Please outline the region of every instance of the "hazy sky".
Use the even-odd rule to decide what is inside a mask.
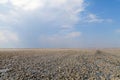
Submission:
[[[120,0],[0,0],[0,48],[95,48],[95,47],[99,48],[103,47],[104,48],[120,47]]]

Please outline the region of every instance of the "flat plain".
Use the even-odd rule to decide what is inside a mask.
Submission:
[[[0,49],[0,80],[120,80],[120,49],[98,49],[100,50],[94,49]]]

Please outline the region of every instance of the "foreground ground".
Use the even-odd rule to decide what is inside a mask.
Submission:
[[[112,49],[104,50],[106,49],[98,50],[88,50],[70,49],[7,49],[9,50],[4,49],[2,50],[1,48],[0,53],[0,80],[120,80],[120,50],[118,49]]]

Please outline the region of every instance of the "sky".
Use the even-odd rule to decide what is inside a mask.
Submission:
[[[120,5],[120,0],[0,0],[0,48],[119,48],[120,46],[120,9],[119,11]]]

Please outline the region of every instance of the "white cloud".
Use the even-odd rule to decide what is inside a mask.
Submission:
[[[17,34],[15,34],[15,33],[8,30],[0,30],[0,44],[5,44],[15,42],[15,43],[19,41]]]
[[[1,14],[3,18],[2,18],[3,20],[7,18],[7,23],[9,20],[10,22],[12,18],[13,19],[17,21],[18,20],[19,20],[24,21],[22,20],[25,20],[24,17],[27,18],[25,17],[30,17],[37,16],[39,19],[39,21],[43,21],[44,19],[44,22],[57,21],[58,24],[58,21],[61,26],[64,25],[68,25],[72,26],[80,20],[78,19],[80,19],[78,15],[83,11],[84,11],[84,6],[85,8],[84,1],[85,0],[49,0],[51,1],[47,0],[9,0],[9,3],[12,4],[8,6],[10,7],[7,13],[6,11],[6,14],[2,14],[1,12],[0,16]],[[22,18],[20,19],[19,18],[18,17]],[[16,16],[13,16],[14,15]]]
[[[11,4],[17,9],[30,10],[34,10],[38,8],[43,6],[42,0],[10,0]]]
[[[68,0],[51,0],[53,1],[48,1],[48,5],[51,7],[60,7],[68,2],[66,1]]]
[[[14,7],[15,8],[19,10],[19,9],[28,10],[26,11],[30,10],[34,10],[38,8],[41,9],[42,7],[43,11],[45,9],[61,9],[67,11],[71,11],[73,15],[74,14],[78,13],[84,10],[84,0],[49,0],[51,1],[47,0],[9,0],[9,1]]]
[[[44,36],[46,35],[41,36],[39,40],[40,44],[44,46],[57,47],[70,47],[68,48],[73,47],[79,47],[80,43],[81,36],[81,32],[69,32],[65,33],[61,32],[53,35],[50,35],[46,36],[48,35]]]
[[[94,14],[88,14],[88,15],[85,19],[84,21],[90,23],[99,23],[106,22],[110,22],[110,23],[114,21],[111,19],[105,19],[101,18],[98,16]]]
[[[72,32],[70,33],[69,33],[65,36],[69,38],[73,38],[80,37],[81,36],[81,32]]]
[[[82,33],[80,32],[74,32],[76,31],[70,32],[66,32],[66,33],[63,31],[60,32],[51,36],[48,37],[52,40],[55,39],[73,39],[80,38],[80,37]]]
[[[88,22],[103,22],[104,20],[99,18],[95,15],[93,14],[89,14],[88,17]]]
[[[49,36],[45,36],[46,32],[43,32],[46,39],[52,39],[57,40],[57,38],[64,41],[64,39],[68,40],[70,39],[74,39],[81,35],[82,34],[78,32],[74,32],[74,24],[76,24],[80,19],[79,15],[84,11],[85,7],[84,3],[86,2],[83,0],[8,0],[4,1],[6,2],[1,2],[2,4],[5,3],[4,4],[7,8],[5,12],[0,12],[0,21],[3,27],[4,26],[8,26],[12,29],[18,33],[18,35],[14,35],[16,37],[12,37],[13,35],[15,33],[8,30],[6,31],[0,31],[1,33],[1,44],[4,40],[4,43],[8,43],[8,39],[10,41],[17,41],[18,36],[19,34],[19,38],[23,43],[23,44],[27,46],[27,45],[35,42],[37,43],[36,41],[32,41],[32,38],[34,35],[36,40],[39,37],[39,30],[41,30],[42,33],[42,27],[49,29],[51,29],[51,33],[52,32],[56,30],[60,31],[65,29],[69,30],[69,28],[71,32],[63,32],[63,34],[60,33],[60,34],[55,33],[50,35],[50,38]],[[30,36],[30,30],[34,32],[33,36]],[[30,41],[27,41],[28,38],[31,39]],[[25,35],[21,35],[24,33],[25,33]],[[0,5],[0,6],[4,6],[2,5]],[[33,46],[32,44],[31,46]],[[6,4],[7,3],[9,4]],[[24,37],[25,36],[27,37]],[[57,37],[58,36],[60,37]]]
[[[73,26],[79,22],[79,20],[80,20],[91,23],[92,22],[102,22],[106,20],[100,18],[94,14],[81,15],[83,14],[81,13],[85,11],[86,4],[85,6],[85,0],[0,0],[0,4],[8,5],[7,6],[7,8],[5,12],[4,13],[0,12],[0,22],[5,26],[10,26],[10,28],[15,30],[16,29],[18,35],[11,31],[7,30],[8,31],[4,31],[0,30],[0,34],[1,38],[0,37],[0,42],[8,43],[8,41],[12,41],[15,42],[18,40],[18,36],[19,34],[20,35],[20,39],[19,37],[20,40],[22,40],[24,45],[30,44],[35,42],[38,43],[35,40],[38,38],[41,33],[45,36],[43,37],[41,37],[41,43],[47,43],[51,44],[55,42],[60,45],[69,44],[73,45],[73,43],[79,43],[79,39],[81,35],[81,32],[75,32],[73,31],[77,29]],[[53,32],[50,36],[44,35],[46,34],[50,33],[49,32]],[[30,32],[31,30],[33,34],[32,35],[34,36],[31,36]],[[33,37],[35,37],[34,41],[33,42]],[[46,30],[47,30],[46,33],[44,30]],[[57,33],[58,30],[60,33]],[[113,21],[111,20],[109,19],[109,21]],[[0,5],[0,6],[4,6],[2,5]],[[81,18],[84,17],[84,19]],[[45,29],[43,30],[42,32],[42,29]],[[64,30],[63,31],[63,32],[60,31]],[[28,38],[29,40],[29,41],[27,40]],[[5,6],[4,8],[6,8]],[[87,19],[86,17],[87,15]],[[15,29],[13,28],[15,27]],[[32,44],[31,46],[33,46]],[[52,30],[49,30],[50,29]],[[67,31],[64,31],[65,30]],[[23,35],[24,34],[26,35]]]
[[[9,0],[10,6],[9,4],[10,10],[4,14],[0,13],[0,17],[1,17],[0,21],[8,22],[12,24],[13,23],[24,21],[25,22],[29,21],[25,18],[35,17],[36,15],[38,19],[39,17],[39,21],[42,22],[44,21],[44,23],[50,22],[54,22],[55,20],[56,24],[57,24],[63,28],[68,28],[69,25],[69,28],[73,28],[74,24],[76,24],[80,19],[83,22],[93,23],[96,22],[100,23],[103,22],[112,22],[112,19],[103,19],[98,16],[94,14],[90,14],[82,15],[82,12],[85,11],[85,6],[86,8],[85,1],[86,0]],[[0,0],[0,3],[7,3],[8,1],[8,0]]]
[[[14,24],[18,23],[19,19],[20,18],[21,18],[17,13],[11,10],[12,11],[10,11],[7,13],[2,14],[4,13],[0,13],[0,22],[2,23],[3,21],[3,24],[8,25],[8,26]]]
[[[6,4],[8,1],[9,0],[0,0],[0,4]]]

